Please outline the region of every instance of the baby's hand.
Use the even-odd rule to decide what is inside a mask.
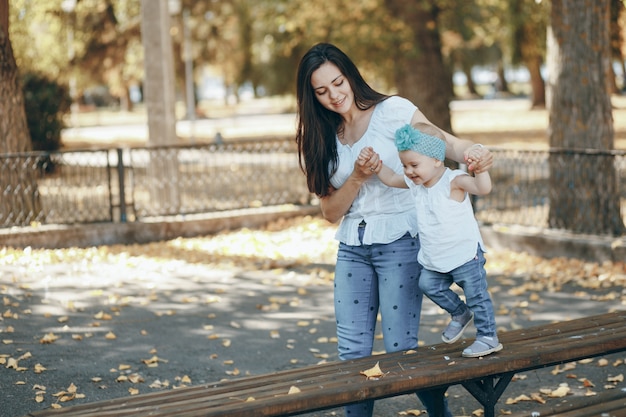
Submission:
[[[372,147],[366,147],[361,150],[359,155],[357,159],[360,165],[363,165],[370,160],[371,157],[375,154]]]
[[[476,144],[471,147],[466,151],[465,156],[465,161],[468,167],[468,170],[477,173],[488,171],[492,164],[493,156],[489,150],[481,145]]]

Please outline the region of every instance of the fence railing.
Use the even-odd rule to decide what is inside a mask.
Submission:
[[[626,151],[611,151],[556,149],[542,151],[499,149],[491,149],[494,156],[494,165],[490,171],[494,188],[489,195],[474,198],[474,206],[477,218],[484,223],[493,224],[510,224],[546,228],[559,229],[563,223],[577,223],[577,232],[586,233],[598,230],[597,224],[592,224],[601,218],[606,222],[612,211],[607,203],[614,201],[618,207],[617,216],[622,230],[626,217]],[[556,224],[549,224],[550,203],[558,200],[560,214],[551,216],[557,218]],[[557,217],[576,216],[561,223]]]
[[[292,139],[272,139],[180,146],[144,147],[43,153],[39,152],[0,155],[0,228],[38,224],[66,224],[108,222],[130,222],[162,216],[197,214],[236,209],[287,204],[308,204],[313,200],[307,189],[304,177],[298,165],[295,143]],[[618,193],[622,221],[626,218],[626,151],[596,152],[563,150],[529,151],[492,148],[495,164],[491,170],[494,187],[489,195],[473,199],[477,218],[484,223],[514,224],[547,228],[554,184],[550,184],[552,166],[565,164],[560,173],[570,173],[571,179],[565,178],[566,187],[574,187],[585,179],[603,177],[597,166],[611,162],[616,186],[607,188],[605,193]],[[587,190],[565,190],[574,196],[567,204],[588,205],[593,210],[594,199],[585,199]],[[604,193],[601,185],[594,192]]]
[[[0,206],[0,227],[27,226],[31,224],[65,224],[107,222],[125,222],[160,216],[197,214],[226,210],[286,204],[309,204],[311,198],[297,161],[295,145],[292,140],[277,139],[257,141],[239,141],[231,143],[182,146],[145,147],[107,150],[40,152],[0,155],[0,190],[3,196]],[[23,203],[30,198],[38,203]],[[25,193],[24,184],[29,188]]]

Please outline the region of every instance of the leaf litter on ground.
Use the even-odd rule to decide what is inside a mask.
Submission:
[[[337,246],[334,236],[337,227],[318,217],[305,216],[296,218],[276,220],[258,229],[243,229],[223,232],[213,235],[142,244],[100,246],[87,248],[49,249],[17,249],[6,247],[0,248],[0,266],[11,266],[18,270],[44,269],[48,266],[67,263],[88,269],[110,264],[124,265],[142,271],[142,266],[153,264],[175,269],[179,263],[208,265],[216,269],[260,270],[276,272],[265,284],[279,286],[283,283],[293,283],[294,276],[288,271],[295,269],[307,271],[307,279],[299,281],[298,297],[307,297],[307,285],[331,285]],[[534,302],[541,302],[541,293],[559,291],[566,286],[575,287],[577,297],[626,305],[626,264],[622,262],[589,262],[577,259],[562,258],[546,259],[523,252],[504,250],[491,250],[486,254],[488,274],[500,278],[499,285],[509,285],[508,294],[525,298],[519,305],[525,307]],[[16,272],[11,276],[0,279],[0,290],[4,311],[0,316],[0,333],[10,335],[21,320],[27,320],[32,311],[20,311],[20,301],[29,296],[32,283],[21,282],[20,273]],[[154,292],[143,299],[108,295],[109,312],[102,310],[93,316],[98,321],[91,324],[95,327],[101,326],[99,321],[110,321],[114,315],[122,314],[117,306],[134,302],[149,303],[158,299],[158,294]],[[557,398],[570,394],[570,388],[565,382],[556,387],[507,399],[507,405],[522,401],[546,402],[545,398]],[[24,372],[30,368],[18,363],[31,358],[0,353],[0,369]],[[268,299],[268,304],[257,306],[262,311],[279,310],[281,305],[298,306],[298,300],[275,296]],[[67,325],[80,300],[66,300],[63,313],[56,316],[55,321]],[[59,403],[82,397],[72,384],[67,390],[56,394]],[[115,281],[104,283],[102,289],[91,290],[93,296],[104,296],[105,288],[125,285],[122,276]],[[206,303],[219,302],[229,288],[215,288],[214,292],[202,300]],[[624,380],[621,373],[604,380],[606,389],[614,388]],[[574,378],[575,363],[553,369],[552,375],[570,372],[569,377]],[[40,344],[53,344],[60,336],[49,332],[40,336]],[[593,382],[579,374],[579,383],[592,395]],[[145,365],[154,367],[164,360],[154,356],[149,359],[140,359]],[[368,377],[382,377],[382,371],[374,368],[363,373]],[[157,380],[149,386],[154,389],[168,387],[170,383]],[[192,296],[180,299],[181,304],[198,302],[201,297]],[[46,389],[38,388],[34,401],[42,401]],[[131,374],[133,384],[145,382],[139,374]],[[114,331],[108,331],[104,337],[114,343],[116,338]],[[38,363],[32,369],[42,374],[47,369]],[[228,324],[235,329],[243,328],[240,322],[232,321]],[[270,338],[280,339],[279,330],[271,330]],[[241,372],[236,368],[225,372],[231,376],[237,376]],[[12,340],[7,337],[0,337],[5,345],[12,345]],[[83,335],[74,334],[71,338],[79,344]],[[229,348],[231,339],[223,338],[221,344]],[[300,320],[296,326],[310,326],[307,322]],[[176,314],[173,309],[158,314]],[[220,337],[214,333],[210,333],[208,339]],[[134,388],[128,392],[133,395],[139,392]],[[623,361],[613,363],[615,367],[623,365]],[[311,328],[308,333],[314,334],[317,329]],[[320,338],[336,342],[336,338]],[[581,361],[578,363],[589,364],[594,361]],[[599,360],[597,366],[607,366]],[[181,383],[189,384],[185,378]]]

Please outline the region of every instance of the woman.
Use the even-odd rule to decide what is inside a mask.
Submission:
[[[333,44],[319,44],[312,47],[301,59],[297,75],[298,124],[296,138],[301,166],[306,175],[309,190],[319,196],[322,215],[331,222],[341,221],[336,234],[339,244],[335,274],[334,289],[339,358],[345,360],[369,356],[372,352],[377,315],[380,309],[385,349],[390,352],[416,348],[422,298],[418,283],[421,267],[416,260],[420,242],[417,238],[417,221],[412,198],[406,189],[387,187],[373,174],[381,159],[396,172],[403,172],[394,141],[394,133],[402,125],[420,122],[430,123],[414,104],[403,98],[379,93],[368,85],[351,59]],[[480,146],[446,133],[446,157],[460,162],[465,159],[471,147]],[[372,417],[374,402],[367,401],[346,407],[346,416]],[[492,153],[482,148],[479,160],[467,160],[468,167],[479,172],[490,168]],[[357,161],[360,151],[367,145],[378,152],[365,161]],[[418,394],[430,414],[434,412],[433,400],[427,394]]]

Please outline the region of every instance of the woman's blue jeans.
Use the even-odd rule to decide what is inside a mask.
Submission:
[[[407,234],[393,243],[356,246],[351,246],[340,243],[337,258],[334,283],[334,297],[338,343],[339,359],[344,360],[366,357],[372,354],[378,311],[381,315],[381,327],[386,352],[417,349],[422,300],[423,296],[418,283],[421,267],[417,261],[417,254],[419,250],[419,240]],[[347,417],[371,417],[373,413],[374,401],[366,401],[345,407]],[[418,394],[427,409],[432,410],[432,400],[428,395]]]
[[[496,325],[492,300],[488,292],[485,267],[485,260],[483,251],[479,248],[474,259],[447,273],[441,273],[429,270],[423,269],[420,276],[419,285],[422,291],[434,302],[453,316],[457,316],[463,313],[468,307],[474,314],[474,322],[477,336],[485,336],[492,337],[496,335]],[[462,288],[466,300],[465,304],[456,293],[450,289],[453,282]]]

